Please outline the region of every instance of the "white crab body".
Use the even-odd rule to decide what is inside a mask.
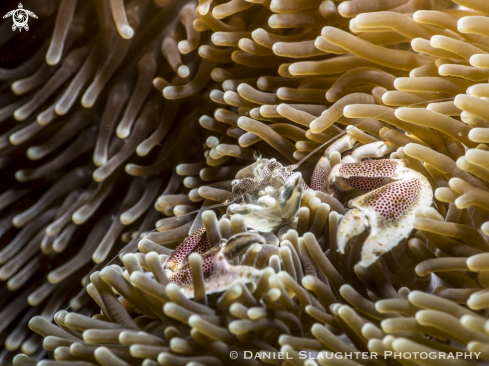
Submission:
[[[294,220],[296,214],[300,206],[300,202],[302,193],[302,175],[298,172],[289,174],[289,170],[285,170],[283,166],[274,160],[262,159],[258,158],[256,162],[238,175],[246,177],[233,181],[233,192],[243,189],[242,198],[239,203],[234,203],[228,206],[227,215],[240,214],[244,217],[246,225],[255,230],[262,232],[270,232],[275,230],[281,226],[289,223]],[[252,175],[246,175],[252,172]]]

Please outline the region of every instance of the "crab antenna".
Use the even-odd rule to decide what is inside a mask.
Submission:
[[[311,156],[317,152],[319,150],[334,140],[342,136],[347,132],[345,131],[341,133],[322,144],[307,155],[296,164],[295,163],[294,170],[296,169]],[[357,126],[361,124],[362,122],[357,125]]]
[[[293,164],[293,170],[296,170],[305,161],[319,150],[324,147],[331,142],[347,133],[344,131],[325,142],[308,154],[296,164]],[[455,100],[453,99],[455,98],[452,97],[448,98],[444,98],[427,101],[420,102],[411,104],[410,105],[406,105],[403,107],[409,107],[421,104],[432,103],[430,102],[448,101]],[[381,116],[387,113],[389,113],[389,111],[378,114],[370,118],[376,118]],[[356,127],[362,124],[367,121],[363,121],[354,126]]]

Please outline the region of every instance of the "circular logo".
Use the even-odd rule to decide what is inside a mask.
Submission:
[[[24,28],[25,25],[27,25],[28,18],[28,14],[26,10],[24,9],[16,9],[13,14],[12,16],[13,22],[16,26],[20,28]]]

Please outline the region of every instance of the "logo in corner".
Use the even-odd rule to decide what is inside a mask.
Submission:
[[[27,32],[29,29],[29,27],[27,23],[28,21],[28,17],[31,16],[37,19],[38,18],[36,14],[35,14],[31,11],[24,9],[22,4],[20,3],[19,2],[18,8],[9,12],[3,16],[3,19],[12,16],[13,22],[12,30],[15,31],[18,27],[19,31],[21,31],[23,27]]]

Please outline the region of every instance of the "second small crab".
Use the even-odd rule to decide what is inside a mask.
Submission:
[[[233,182],[231,196],[223,204],[228,205],[226,217],[241,214],[248,229],[256,233],[275,232],[283,226],[294,226],[304,190],[311,189],[336,197],[348,191],[359,190],[365,193],[349,201],[347,205],[349,209],[339,224],[337,241],[339,252],[343,253],[346,245],[354,237],[369,229],[369,233],[363,244],[360,265],[367,267],[409,235],[412,230],[416,209],[431,207],[433,200],[432,187],[425,176],[407,166],[407,162],[401,159],[379,159],[394,150],[394,146],[384,142],[377,142],[360,146],[336,164],[330,160],[331,153],[339,154],[352,148],[356,141],[347,134],[331,144],[317,164],[311,178],[310,188],[304,181],[296,165],[284,166],[275,160],[258,158],[256,162],[240,171]],[[254,243],[265,244],[262,235],[252,234],[238,239],[231,237],[227,248],[226,239],[212,249],[203,226],[183,241],[163,264],[169,280],[181,286],[187,295],[191,295],[192,279],[187,261],[188,255],[193,252],[201,253],[206,290],[210,293],[225,290],[235,279],[252,280],[258,278],[259,270],[249,266],[232,265],[232,260],[242,250]]]

